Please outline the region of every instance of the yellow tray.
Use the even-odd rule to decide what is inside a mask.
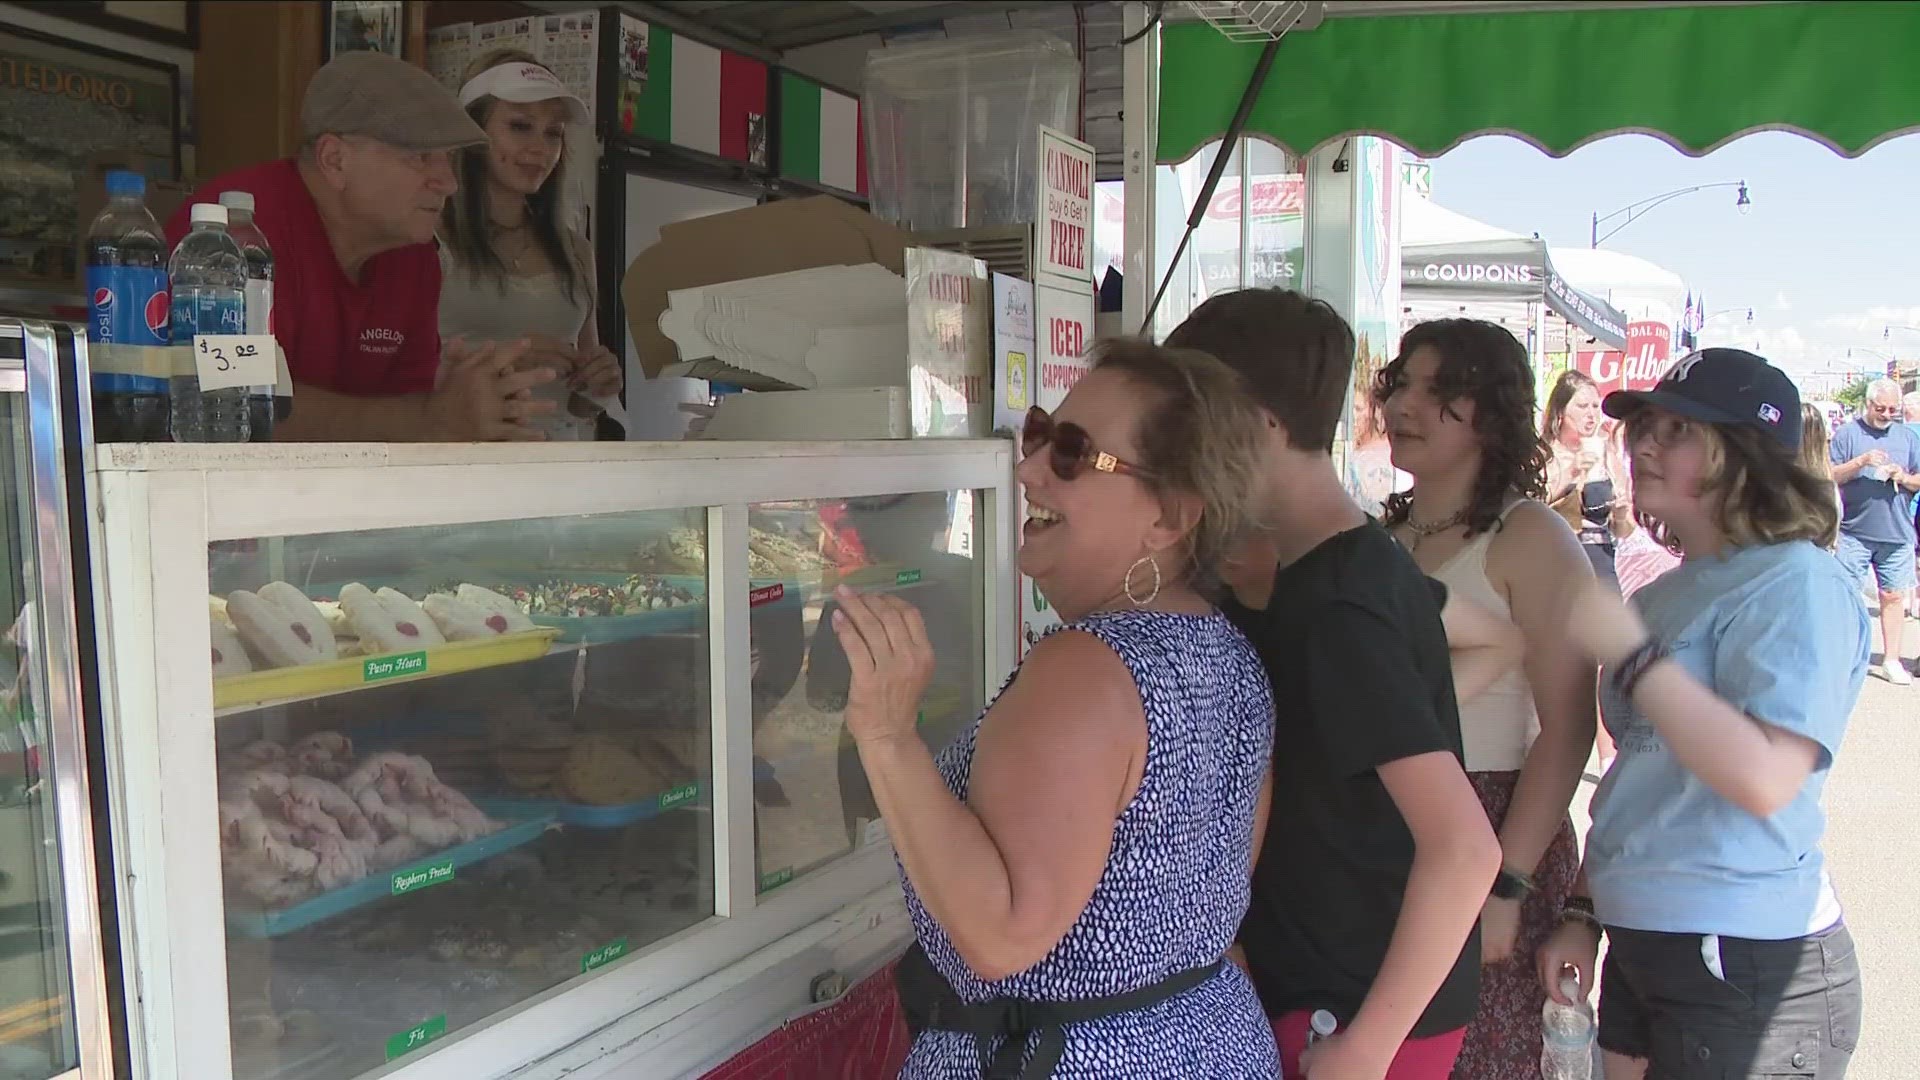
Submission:
[[[216,710],[284,700],[315,697],[373,686],[424,679],[528,661],[547,655],[560,629],[542,628],[484,639],[432,646],[417,651],[356,658],[216,678],[212,690]]]

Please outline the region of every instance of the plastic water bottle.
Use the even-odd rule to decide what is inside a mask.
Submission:
[[[220,194],[220,203],[228,210],[228,232],[239,247],[246,265],[245,306],[245,333],[270,336],[273,332],[274,276],[273,254],[266,237],[254,220],[255,199],[251,192],[227,191]],[[276,385],[248,387],[248,403],[251,442],[270,442],[276,420],[283,419],[291,412],[290,387],[284,388],[290,396],[278,397]]]
[[[1542,1073],[1544,1080],[1591,1080],[1596,1032],[1593,1013],[1587,1003],[1576,978],[1569,974],[1562,977],[1561,993],[1577,1005],[1564,1005],[1549,997],[1543,1009]]]
[[[171,432],[175,442],[248,442],[250,431],[246,388],[225,388],[201,393],[192,351],[195,334],[244,334],[246,272],[242,251],[226,231],[227,211],[222,205],[196,203],[191,210],[192,231],[177,245],[170,263],[171,295],[170,333],[176,354],[171,382]]]
[[[169,307],[166,243],[163,232],[144,203],[145,178],[137,173],[116,169],[105,176],[108,203],[90,225],[85,242],[86,286],[89,296],[88,345],[95,438],[101,442],[154,442],[168,439]]]
[[[1306,1044],[1309,1048],[1319,1041],[1333,1036],[1338,1028],[1338,1020],[1330,1011],[1323,1009],[1313,1011],[1309,1019],[1309,1028]]]

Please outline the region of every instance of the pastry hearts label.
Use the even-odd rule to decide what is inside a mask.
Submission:
[[[369,683],[425,674],[428,669],[428,654],[422,651],[366,659],[363,663],[363,682]]]

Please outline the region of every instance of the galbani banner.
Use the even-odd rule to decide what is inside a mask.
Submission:
[[[1672,328],[1665,323],[1645,321],[1629,323],[1627,329],[1628,348],[1625,352],[1609,350],[1582,350],[1575,353],[1576,367],[1595,381],[1602,395],[1616,389],[1637,390],[1651,389],[1671,364]]]

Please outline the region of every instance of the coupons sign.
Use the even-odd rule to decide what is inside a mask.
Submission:
[[[1086,285],[1092,282],[1094,169],[1094,148],[1044,126],[1038,128],[1040,174],[1038,211],[1036,221],[1034,281]]]

